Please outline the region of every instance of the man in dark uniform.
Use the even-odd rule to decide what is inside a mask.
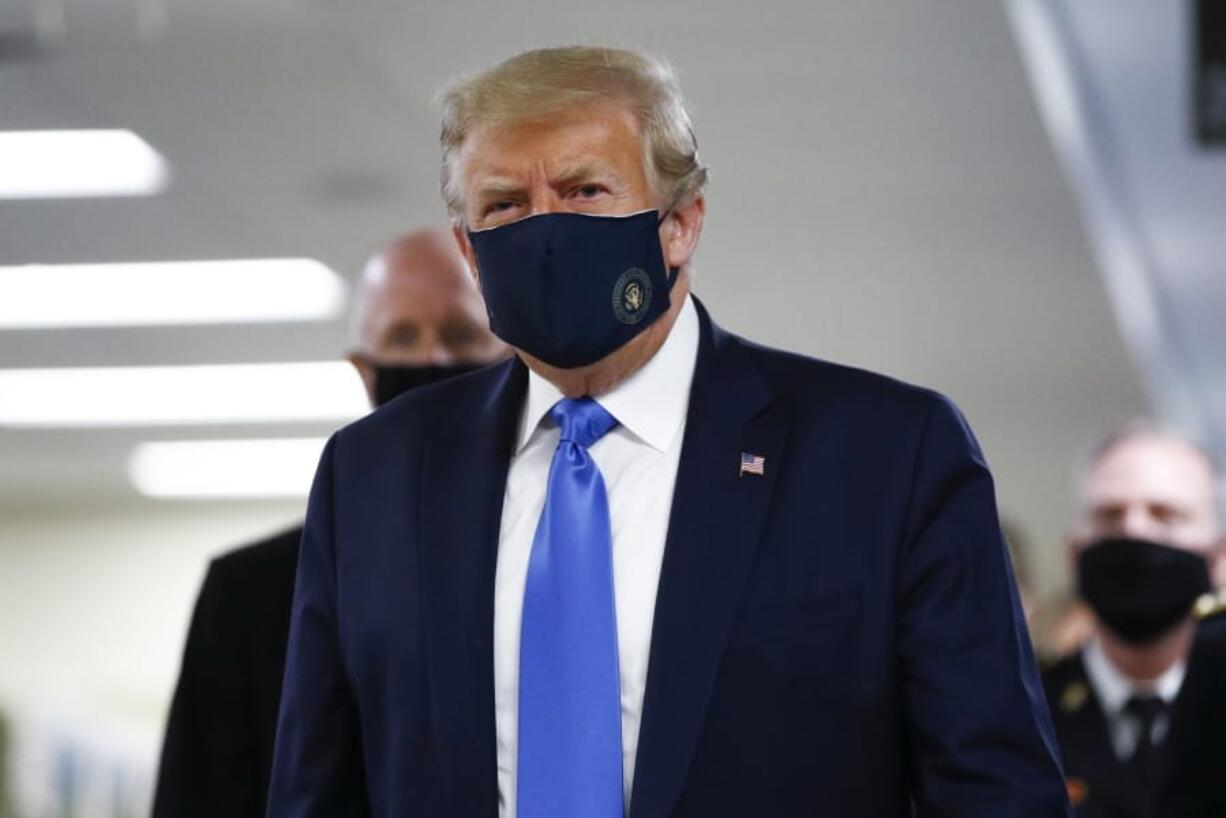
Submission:
[[[1081,650],[1052,666],[1043,677],[1065,765],[1069,795],[1079,818],[1148,818],[1170,814],[1159,794],[1166,766],[1174,707],[1181,694],[1196,629],[1194,603],[1211,589],[1211,573],[1222,557],[1222,538],[1215,506],[1215,469],[1207,453],[1182,438],[1150,426],[1139,426],[1108,438],[1093,451],[1081,479],[1078,517],[1071,539],[1080,593],[1094,613],[1095,634]]]
[[[263,818],[285,660],[297,557],[302,530],[301,526],[223,555],[210,564],[195,608],[169,720],[155,795],[154,818]],[[361,377],[372,404],[381,405],[404,391],[499,360],[508,349],[489,332],[485,307],[448,230],[422,230],[405,235],[368,262],[355,290],[351,307],[351,361]]]
[[[1163,806],[1162,818],[1219,818],[1226,815],[1226,590],[1198,604],[1198,615],[1202,618],[1189,662],[1188,673],[1176,707],[1168,757],[1169,774],[1161,796]]]

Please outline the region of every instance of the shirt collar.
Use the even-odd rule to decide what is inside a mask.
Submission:
[[[1186,672],[1186,663],[1182,661],[1176,663],[1150,684],[1138,684],[1124,675],[1109,659],[1099,640],[1095,638],[1085,647],[1084,658],[1086,672],[1104,709],[1108,714],[1115,715],[1122,711],[1128,699],[1134,695],[1157,695],[1169,705],[1176,698]]]
[[[625,429],[651,447],[662,452],[669,448],[683,424],[688,406],[690,388],[696,364],[700,332],[698,316],[691,297],[687,295],[686,300],[667,338],[653,357],[630,377],[597,400]],[[545,415],[564,396],[553,384],[530,369],[527,396],[517,439],[517,453],[527,445]]]

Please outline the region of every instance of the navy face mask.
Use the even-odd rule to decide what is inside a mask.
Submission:
[[[624,216],[601,216],[571,213],[544,213],[491,229],[468,232],[478,263],[483,293],[492,331],[507,343],[551,365],[562,368],[580,367],[596,362],[626,344],[669,309],[669,293],[678,276],[667,274],[657,228],[662,219],[655,210]]]

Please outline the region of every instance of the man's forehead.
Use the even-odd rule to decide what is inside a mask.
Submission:
[[[384,342],[389,336],[409,328],[420,330],[458,322],[482,325],[485,319],[484,305],[477,293],[461,287],[431,287],[408,284],[387,291],[373,303],[362,331],[367,343],[376,344]]]
[[[423,305],[430,306],[454,302],[462,303],[470,297],[480,298],[466,267],[449,262],[444,264],[421,264],[402,267],[383,281],[381,286],[372,291],[372,306],[383,311],[402,312]]]
[[[1194,447],[1180,440],[1158,435],[1143,435],[1121,440],[1100,454],[1086,474],[1084,492],[1090,500],[1129,499],[1198,502],[1212,496],[1213,475],[1211,466],[1206,457]]]
[[[461,164],[467,170],[470,181],[501,180],[514,179],[522,173],[525,165],[544,158],[550,173],[555,175],[579,167],[611,169],[631,157],[641,161],[641,136],[636,117],[629,108],[618,103],[599,103],[566,109],[553,117],[477,126],[468,137],[461,152]],[[533,155],[542,150],[545,156]]]
[[[361,293],[366,303],[366,310],[370,323],[381,324],[391,322],[402,316],[433,312],[455,305],[459,309],[467,309],[469,300],[480,303],[480,298],[464,261],[453,248],[439,247],[436,253],[422,252],[420,248],[389,253],[376,262],[383,268],[371,275]]]

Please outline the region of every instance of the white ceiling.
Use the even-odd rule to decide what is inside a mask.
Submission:
[[[436,92],[448,79],[529,47],[578,41],[636,47],[666,57],[677,66],[695,109],[697,134],[713,176],[696,288],[723,324],[758,340],[883,371],[945,390],[964,407],[995,465],[1003,507],[1053,549],[1065,522],[1068,463],[1087,437],[1142,410],[1144,397],[1118,336],[1071,196],[1039,119],[1003,7],[978,0],[932,3],[862,2],[648,3],[337,0],[218,0],[168,3],[165,34],[151,43],[137,40],[138,13],[156,16],[159,0],[66,0],[64,42],[42,48],[27,39],[37,11],[55,0],[15,0],[0,9],[0,128],[125,127],[137,131],[169,159],[175,176],[167,194],[151,199],[0,202],[0,263],[313,255],[350,276],[365,255],[401,228],[444,219],[437,192]],[[338,356],[344,341],[341,322],[250,327],[0,332],[0,367],[307,360]],[[206,429],[35,431],[0,430],[0,507],[139,503],[121,468],[131,444],[143,439],[216,435]],[[297,425],[229,430],[225,433],[300,435],[324,429]],[[1060,561],[1049,555],[1041,565],[1053,577]]]
[[[1202,437],[1226,457],[1226,207],[1226,149],[1204,147],[1196,142],[1193,111],[1195,2],[1157,4],[1143,0],[1014,0],[1011,5],[1055,144],[1075,186],[1115,310],[1135,358],[1141,363],[1155,409],[1168,420]]]

